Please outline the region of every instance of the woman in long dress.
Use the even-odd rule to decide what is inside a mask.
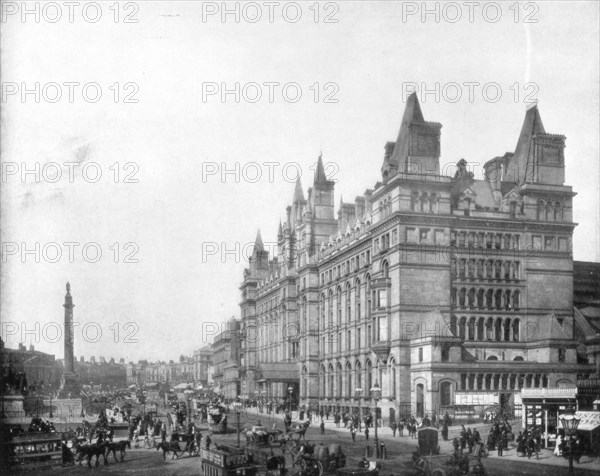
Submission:
[[[562,440],[562,436],[559,434],[558,434],[556,439],[556,443],[555,448],[553,454],[556,456],[561,456],[562,452],[561,450]]]

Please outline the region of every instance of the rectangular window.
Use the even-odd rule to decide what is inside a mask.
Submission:
[[[351,348],[352,350],[352,345],[351,341],[352,339],[351,330],[349,330],[348,329],[347,334],[346,351],[349,351]]]
[[[554,250],[554,237],[552,236],[546,236],[545,239],[545,250],[552,251]]]
[[[420,235],[420,242],[424,242],[429,241],[429,235],[430,229],[426,228],[422,228],[421,227],[419,237]]]
[[[532,238],[533,251],[538,251],[542,250],[542,237],[537,235],[534,235]]]
[[[414,228],[406,228],[406,240],[407,242],[411,242],[413,243],[417,241],[417,236],[416,229]]]
[[[356,330],[357,340],[357,348],[360,349],[362,345],[361,340],[361,328],[359,328]]]
[[[435,236],[434,239],[435,243],[440,244],[444,243],[444,230],[437,230],[436,228],[435,232]]]
[[[423,362],[423,348],[419,348],[418,351],[418,362]]]
[[[381,289],[383,290],[379,290],[377,296],[378,300],[377,304],[379,308],[386,308],[387,306],[387,289]]]
[[[369,264],[370,262],[370,250],[367,250],[366,253],[366,264]]]
[[[564,252],[568,251],[568,239],[566,238],[559,238],[558,241],[559,247],[559,251],[563,251]]]
[[[367,343],[371,343],[372,341],[372,334],[371,336],[372,329],[370,325],[368,326],[367,327]]]

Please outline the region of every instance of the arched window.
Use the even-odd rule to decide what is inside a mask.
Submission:
[[[338,286],[337,289],[336,303],[337,313],[337,323],[338,327],[341,326],[342,322],[342,290],[341,286]]]
[[[389,264],[387,261],[383,261],[382,266],[382,271],[384,280],[385,279],[389,278]]]
[[[465,303],[466,291],[464,288],[462,288],[459,293],[459,307],[465,307]]]
[[[411,210],[416,212],[420,211],[419,208],[419,193],[416,191],[414,191],[411,196]]]
[[[459,323],[459,337],[463,340],[465,340],[466,336],[466,317],[461,317]]]
[[[484,302],[485,296],[484,298],[485,293],[484,289],[479,289],[477,293],[477,306],[479,309],[483,309],[485,304]]]
[[[497,341],[501,341],[502,337],[502,320],[501,318],[497,318],[495,322],[495,340]]]
[[[468,297],[468,304],[470,308],[474,308],[475,306],[475,302],[476,292],[474,288],[472,288],[469,290]]]
[[[366,283],[366,312],[368,317],[370,317],[372,309],[372,296],[371,283],[371,279],[370,275],[367,274],[365,277]]]
[[[353,374],[351,364],[350,362],[347,362],[346,367],[346,384],[347,382],[346,389],[346,398],[351,398],[354,394],[354,385],[352,385],[356,382],[353,380]]]
[[[495,294],[495,308],[497,309],[501,309],[502,307],[502,290],[497,290]]]
[[[453,335],[456,336],[458,335],[457,324],[457,317],[454,315],[452,315],[450,321],[450,329]]]
[[[486,323],[486,340],[490,340],[489,341],[493,340],[493,319],[489,317]]]
[[[545,217],[546,221],[552,221],[554,217],[552,202],[547,202],[546,205],[545,213]]]
[[[484,264],[483,260],[477,260],[476,265],[477,269],[476,273],[478,278],[483,278],[484,272]]]
[[[538,220],[542,220],[546,217],[544,216],[545,206],[544,201],[540,200],[539,199],[537,203],[536,217]]]
[[[356,308],[355,316],[357,321],[358,321],[362,318],[361,311],[361,299],[360,284],[360,280],[356,278],[355,285],[355,310]]]
[[[513,358],[513,361],[524,361],[524,358],[521,356],[517,356]]]
[[[488,356],[486,360],[491,361],[496,361],[498,360],[497,356],[491,355],[489,356]]]
[[[513,341],[518,342],[520,339],[520,321],[519,319],[515,319],[512,324],[512,327]]]
[[[491,289],[487,291],[486,296],[486,308],[491,309],[493,306],[493,289],[492,291]]]
[[[513,304],[513,309],[518,310],[519,308],[520,302],[520,291],[516,290],[514,292],[512,296]]]
[[[438,204],[437,195],[436,193],[432,193],[430,197],[429,204],[429,212],[432,213],[437,213],[438,209]]]
[[[396,388],[397,382],[396,369],[396,365],[395,361],[392,357],[389,362],[389,379],[390,397],[395,398],[396,396]]]
[[[484,340],[484,331],[485,325],[483,316],[478,319],[477,330],[477,340],[482,341]]]
[[[440,385],[440,403],[442,407],[444,407],[452,405],[452,382],[441,382]]]
[[[346,291],[345,295],[346,303],[346,321],[347,323],[351,322],[351,286],[349,282],[346,285]]]
[[[428,200],[428,196],[427,192],[423,192],[420,199],[420,208],[422,212],[426,212],[428,208],[428,204],[427,206]]]
[[[472,341],[475,340],[476,322],[475,317],[471,317],[469,320],[468,329],[468,339]]]
[[[554,208],[554,220],[557,221],[562,221],[563,218],[562,213],[562,207],[560,202],[556,202]]]
[[[367,360],[366,365],[366,378],[365,383],[366,387],[364,393],[364,395],[369,396],[370,394],[370,389],[372,388],[373,378],[373,371],[372,364],[370,360]]]

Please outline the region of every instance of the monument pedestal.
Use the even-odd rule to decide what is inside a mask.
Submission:
[[[79,398],[82,388],[81,384],[76,373],[64,373],[61,379],[61,386],[59,390],[57,398],[63,399],[74,398]]]

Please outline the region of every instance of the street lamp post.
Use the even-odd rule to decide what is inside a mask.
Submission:
[[[240,412],[241,402],[237,401],[233,403],[233,404],[235,408],[236,418],[237,439],[237,447],[240,448]]]
[[[191,424],[191,397],[193,393],[193,391],[188,389],[184,391],[184,393],[186,397],[187,405],[187,409],[188,425]]]
[[[292,409],[292,398],[293,390],[294,390],[292,386],[289,386],[288,389],[289,397],[288,402],[289,412],[291,415]]]
[[[361,428],[361,415],[362,417],[361,411],[361,407],[360,400],[362,396],[363,390],[362,388],[358,387],[356,388],[355,389],[355,398],[358,403],[358,417],[359,427],[358,429],[360,432]]]
[[[376,458],[380,458],[380,451],[378,439],[377,404],[378,400],[381,395],[381,389],[376,381],[374,386],[370,390],[375,403],[374,430],[374,436],[375,452]]]
[[[569,475],[572,476],[574,471],[573,464],[573,438],[577,431],[580,419],[576,417],[572,409],[567,412],[560,418],[562,426],[567,436],[569,436]]]

